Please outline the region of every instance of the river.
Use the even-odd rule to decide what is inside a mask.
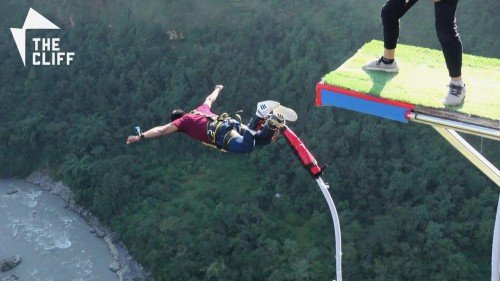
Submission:
[[[47,281],[63,281],[118,280],[118,276],[107,267],[113,262],[113,256],[109,251],[105,242],[89,232],[89,228],[81,217],[74,212],[66,208],[66,204],[62,199],[23,180],[0,180],[0,259],[18,254],[22,256],[22,263],[14,269],[6,273],[0,273],[0,278],[13,274],[17,275],[20,280]],[[18,190],[16,194],[6,195],[11,190]]]

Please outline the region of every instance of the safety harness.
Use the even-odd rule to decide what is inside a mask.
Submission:
[[[216,148],[222,151],[227,152],[227,148],[229,144],[234,138],[239,136],[240,134],[234,130],[233,126],[231,122],[232,117],[227,113],[223,113],[219,115],[208,115],[201,112],[195,109],[189,113],[194,114],[206,117],[209,121],[207,124],[207,136],[211,143],[207,143],[203,142],[203,144],[211,147]],[[216,141],[222,132],[224,133],[222,145],[218,145]],[[226,131],[221,131],[221,126],[226,123],[229,125]],[[234,114],[237,118],[240,115]]]

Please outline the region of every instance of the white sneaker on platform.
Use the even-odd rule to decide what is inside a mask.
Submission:
[[[462,102],[465,97],[466,93],[465,85],[459,85],[449,84],[449,91],[443,102],[443,105],[448,106],[458,105]]]
[[[382,61],[382,57],[378,59],[370,62],[366,64],[362,67],[363,70],[380,71],[392,73],[396,73],[399,72],[399,68],[396,61],[395,60],[391,63],[390,64],[386,64]]]

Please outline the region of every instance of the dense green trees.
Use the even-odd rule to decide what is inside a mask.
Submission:
[[[21,1],[5,0],[0,19],[0,113],[0,174],[4,176],[24,176],[36,169],[46,169],[66,182],[75,192],[78,202],[89,208],[118,233],[140,262],[152,270],[157,280],[331,280],[335,274],[332,227],[325,201],[283,140],[247,156],[223,154],[178,135],[128,146],[123,143],[134,125],[150,127],[166,121],[169,111],[176,107],[192,108],[200,103],[217,82],[226,86],[214,108],[218,112],[244,109],[248,118],[258,100],[275,99],[298,110],[300,120],[292,126],[320,160],[330,165],[324,178],[329,182],[340,213],[343,230],[345,278],[351,280],[485,280],[488,275],[492,227],[497,197],[493,184],[428,128],[414,125],[402,125],[337,109],[313,107],[314,86],[324,73],[340,64],[365,42],[382,35],[378,20],[381,1],[157,1],[94,0],[75,3],[64,1]],[[8,28],[21,26],[29,4],[64,28],[58,33],[65,47],[77,53],[73,66],[57,68],[23,67]],[[499,57],[495,29],[499,22],[494,0],[479,6],[472,1],[460,1],[459,20],[466,52]],[[434,32],[431,3],[422,2],[404,19],[401,42],[439,48]],[[482,151],[499,163],[497,143],[484,141]],[[170,29],[183,34],[183,39],[169,40]]]

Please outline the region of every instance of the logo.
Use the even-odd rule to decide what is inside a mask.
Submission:
[[[74,58],[75,52],[62,52],[59,45],[60,41],[60,38],[33,38],[32,41],[34,45],[34,51],[32,55],[32,64],[37,66],[44,65],[42,66],[64,65],[62,64],[70,65]],[[11,28],[11,31],[24,65],[26,67],[26,30],[57,30],[61,29],[32,8],[30,8],[22,28]]]

